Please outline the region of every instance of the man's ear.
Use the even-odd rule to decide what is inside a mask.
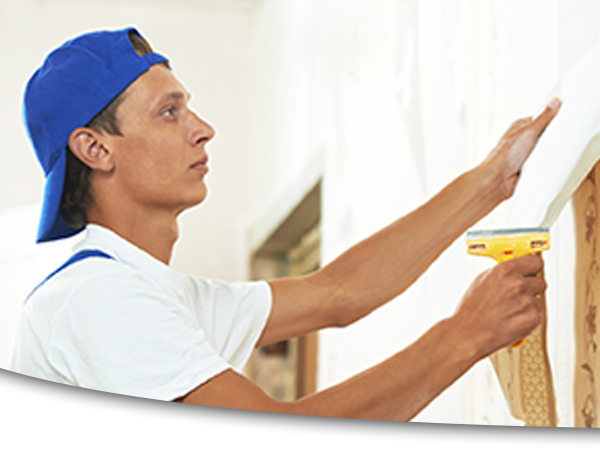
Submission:
[[[93,169],[108,172],[112,171],[114,166],[113,155],[103,139],[103,135],[89,128],[83,127],[74,130],[70,136],[68,145],[73,154],[81,161],[89,167]]]

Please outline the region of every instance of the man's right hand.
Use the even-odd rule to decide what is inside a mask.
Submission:
[[[543,302],[539,295],[544,293],[547,286],[545,280],[540,277],[544,264],[540,255],[529,255],[501,263],[477,277],[466,292],[458,309],[453,317],[458,326],[472,346],[478,358],[484,358],[501,348],[517,342],[529,335],[541,323],[541,313],[543,309]]]

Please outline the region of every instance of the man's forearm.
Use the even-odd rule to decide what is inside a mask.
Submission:
[[[369,419],[407,421],[413,418],[438,395],[461,376],[479,359],[473,346],[457,331],[457,327],[450,318],[440,322],[409,347],[372,368],[337,385],[291,404],[289,411],[300,414]]]
[[[461,325],[451,318],[440,322],[409,347],[372,368],[337,385],[292,402],[284,402],[275,400],[246,378],[232,371],[225,372],[180,400],[187,403],[250,410],[291,414],[379,420],[407,421],[413,418],[437,396],[470,368],[479,358],[470,337],[460,332]]]
[[[340,304],[344,306],[337,312],[344,320],[339,323],[344,325],[362,317],[401,293],[417,280],[446,248],[469,227],[492,210],[503,199],[498,190],[490,190],[499,186],[486,175],[486,168],[481,167],[460,176],[425,204],[347,251],[319,272],[327,275],[329,281],[339,286]]]
[[[186,403],[249,410],[291,414],[363,419],[407,421],[413,418],[437,396],[470,368],[479,358],[469,337],[460,332],[459,325],[451,318],[439,322],[418,340],[406,349],[364,372],[332,387],[292,402],[283,402],[274,399],[244,377],[230,370],[225,372],[179,400]]]

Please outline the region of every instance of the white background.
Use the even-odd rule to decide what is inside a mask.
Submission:
[[[107,454],[219,453],[228,454],[352,454],[485,454],[489,455],[526,454],[596,453],[600,443],[600,431],[580,429],[551,429],[467,426],[346,420],[256,413],[156,402],[87,391],[54,384],[45,383],[0,370],[0,394],[2,430],[0,450],[8,454]]]
[[[486,155],[512,119],[534,113],[554,82],[600,41],[600,3],[593,0],[213,0],[192,1],[0,0],[0,59],[5,65],[0,77],[0,121],[3,145],[0,155],[0,286],[4,295],[0,308],[0,365],[7,365],[22,298],[34,284],[69,254],[67,245],[41,253],[45,261],[30,252],[35,225],[30,218],[41,198],[43,178],[20,122],[20,102],[24,83],[49,50],[84,30],[137,25],[158,51],[170,56],[176,74],[193,93],[193,107],[218,128],[218,137],[210,147],[209,201],[184,215],[173,265],[177,270],[227,279],[245,279],[248,253],[307,188],[316,175],[324,176],[323,263],[328,261],[355,242],[413,208]],[[122,438],[126,449],[136,451],[137,444],[151,452],[184,441],[180,447],[200,446],[202,439],[253,452],[260,443],[276,452],[298,450],[318,441],[337,452],[363,453],[370,447],[392,452],[423,447],[478,449],[481,442],[488,451],[503,450],[521,437],[529,448],[538,443],[559,448],[556,434],[585,441],[591,433],[533,430],[523,434],[506,429],[430,426],[257,416],[218,410],[188,409],[60,388],[1,372],[2,440],[40,447],[82,446],[86,451],[107,448]],[[477,271],[491,264],[466,257],[461,238],[404,297],[348,331],[324,333],[321,342],[320,387],[340,381],[406,345],[440,318],[452,312],[464,290]],[[552,238],[559,239],[548,256],[549,302],[553,305],[550,332],[560,414],[567,425],[572,419],[570,404],[572,380],[572,336],[569,320],[569,287],[572,253],[568,210]],[[506,406],[486,362],[480,364],[419,416],[422,421],[507,424]],[[27,254],[29,263],[8,258],[15,251]],[[19,266],[31,272],[22,282],[15,281]]]

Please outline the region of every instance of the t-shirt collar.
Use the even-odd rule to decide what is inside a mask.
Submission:
[[[166,291],[170,293],[174,293],[176,297],[181,297],[184,290],[185,281],[185,276],[171,268],[109,229],[96,224],[87,224],[85,231],[85,238],[74,247],[75,252],[85,249],[98,249],[110,255],[120,262],[127,264],[134,268],[148,274],[155,281]]]

